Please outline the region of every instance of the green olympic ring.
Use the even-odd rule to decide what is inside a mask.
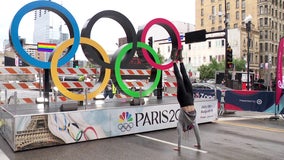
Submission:
[[[126,94],[136,98],[141,97],[140,92],[141,91],[134,91],[132,90],[124,83],[120,74],[120,66],[123,58],[130,49],[131,51],[133,43],[128,43],[128,44],[123,46],[123,47],[120,51],[116,59],[115,64],[114,71],[116,80],[119,86],[123,91]],[[157,70],[157,73],[154,81],[150,87],[142,92],[142,96],[147,96],[151,94],[158,85],[159,81],[160,81],[161,71],[162,70]],[[140,48],[144,48],[150,52],[154,58],[155,62],[158,64],[160,64],[160,60],[157,53],[153,50],[153,48],[146,44],[141,42],[137,42],[137,47]]]

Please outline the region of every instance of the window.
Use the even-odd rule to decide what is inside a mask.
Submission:
[[[259,10],[260,8],[260,14],[264,14],[264,11],[263,6],[260,6]]]
[[[259,21],[261,28],[263,25],[263,18],[260,18],[260,23]]]
[[[234,28],[238,28],[238,24],[236,22],[234,25]]]
[[[204,16],[204,9],[202,7],[201,12],[201,16]]]
[[[245,4],[246,6],[245,1],[245,0],[242,0],[242,9],[245,9]]]
[[[208,41],[208,47],[211,48],[211,41]]]
[[[268,51],[268,43],[265,43],[265,46],[264,51]]]
[[[226,5],[228,12],[230,9],[230,2],[227,2],[227,7]]]
[[[219,23],[222,23],[223,17],[221,16],[219,16]]]
[[[215,15],[215,6],[212,6],[212,15]]]
[[[204,26],[204,19],[202,17],[201,22],[201,26]]]
[[[267,26],[268,24],[268,18],[265,18],[264,21],[264,26]]]
[[[243,11],[242,9],[242,20],[244,20],[246,16],[245,13],[244,9]]]
[[[264,44],[260,43],[260,52],[264,51],[263,50],[263,45]]]
[[[239,7],[239,0],[236,0],[236,9],[240,8]]]
[[[189,44],[188,47],[189,50],[191,50],[191,44]]]
[[[240,16],[239,18],[240,14],[239,16],[239,11],[236,11],[236,20],[239,20]]]
[[[225,40],[222,40],[221,43],[223,47],[225,44]]]
[[[230,13],[227,13],[227,22],[230,22]]]
[[[201,0],[201,5],[204,5],[204,0]]]
[[[219,4],[219,12],[222,12],[222,4]]]

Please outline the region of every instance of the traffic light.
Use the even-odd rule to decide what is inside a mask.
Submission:
[[[78,60],[74,60],[73,63],[73,68],[79,68],[79,61]]]
[[[153,47],[153,37],[149,37],[148,40],[148,45],[152,47]]]
[[[226,68],[232,68],[233,66],[233,62],[232,64],[233,60],[232,49],[229,45],[226,50]]]

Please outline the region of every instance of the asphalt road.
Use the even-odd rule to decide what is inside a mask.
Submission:
[[[282,117],[277,120],[273,120],[269,119],[270,115],[252,112],[236,112],[235,114],[231,114],[220,117],[217,121],[212,123],[200,124],[200,129],[202,144],[202,149],[198,150],[193,147],[195,143],[195,139],[193,131],[184,134],[182,138],[182,149],[180,153],[173,150],[177,142],[177,133],[175,128],[152,132],[97,140],[92,141],[45,148],[19,152],[14,152],[2,137],[0,139],[0,160],[78,160],[76,159],[85,160],[151,160],[155,159],[170,160],[183,160],[187,159],[194,160],[266,160],[279,160],[284,159],[284,121]]]

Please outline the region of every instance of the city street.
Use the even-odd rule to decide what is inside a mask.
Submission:
[[[277,160],[284,159],[284,121],[282,117],[278,120],[274,120],[268,119],[273,115],[255,112],[238,112],[231,114],[227,114],[219,118],[216,122],[203,124],[200,124],[200,128],[202,144],[202,149],[198,150],[193,147],[195,143],[195,138],[192,130],[182,136],[182,149],[180,153],[173,150],[177,142],[177,133],[175,128],[152,132],[104,139],[87,142],[32,150],[19,152],[13,152],[5,140],[1,136],[0,141],[0,160],[56,160],[73,159],[92,160],[96,159],[107,160],[150,160],[157,159],[176,160],[178,159],[205,160]]]

